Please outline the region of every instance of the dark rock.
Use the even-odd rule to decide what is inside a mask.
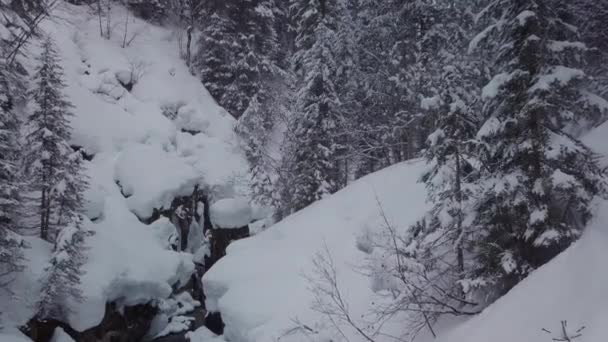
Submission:
[[[93,160],[94,156],[94,154],[87,153],[85,149],[81,146],[76,145],[72,145],[70,146],[74,152],[80,152],[84,160],[91,161]]]
[[[138,305],[124,308],[123,313],[118,312],[115,303],[108,303],[106,307],[105,315],[101,323],[96,327],[83,331],[76,341],[81,342],[111,341],[122,342],[141,341],[148,331],[152,320],[158,312],[157,308],[149,304]]]
[[[189,135],[193,135],[193,136],[201,133],[201,131],[195,130],[190,130],[182,128],[181,131],[181,132],[191,134]]]
[[[35,342],[50,342],[56,328],[61,328],[73,339],[77,342],[130,342],[141,341],[150,328],[151,321],[156,315],[158,311],[156,307],[149,304],[138,305],[124,308],[123,313],[119,311],[114,303],[107,303],[105,313],[103,319],[99,325],[81,332],[75,330],[66,323],[52,319],[40,320],[35,317],[30,320],[21,330]]]
[[[205,261],[206,268],[208,269],[216,262],[222,257],[226,255],[226,249],[232,241],[248,237],[250,236],[249,225],[240,228],[226,229],[217,228],[211,229],[209,239],[211,243],[211,254]]]
[[[217,335],[221,335],[223,334],[225,325],[223,321],[219,312],[209,312],[206,316],[204,326]]]

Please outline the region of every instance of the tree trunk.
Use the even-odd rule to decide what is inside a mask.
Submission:
[[[461,179],[461,158],[460,153],[458,147],[456,147],[456,169],[455,190],[455,194],[458,204],[457,231],[458,235],[456,247],[457,255],[457,259],[458,269],[461,274],[465,273],[464,272],[464,262],[463,247],[462,247],[464,235],[463,226],[462,227],[463,222],[462,211],[463,213],[462,204]]]
[[[193,27],[191,24],[187,29],[187,34],[186,53],[186,64],[188,67],[191,72],[191,47],[192,35]]]
[[[46,241],[48,238],[48,227],[45,221],[46,215],[46,209],[45,207],[47,194],[46,193],[46,189],[42,190],[40,209],[40,238]]]

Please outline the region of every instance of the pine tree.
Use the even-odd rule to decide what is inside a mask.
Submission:
[[[39,64],[35,70],[34,79],[35,85],[31,95],[36,106],[28,121],[26,141],[24,155],[25,168],[28,174],[28,184],[38,195],[33,211],[37,212],[40,217],[39,226],[41,239],[52,241],[57,232],[58,225],[62,220],[56,215],[65,215],[58,210],[61,206],[60,199],[65,198],[66,189],[73,185],[68,184],[80,174],[70,174],[75,168],[73,159],[70,157],[73,152],[69,144],[71,129],[69,122],[72,106],[63,93],[65,86],[62,69],[52,41],[48,38],[42,45],[43,51],[37,59]]]
[[[42,285],[41,296],[36,306],[37,312],[35,318],[39,320],[54,319],[66,321],[67,315],[70,311],[69,308],[71,303],[84,300],[80,284],[80,278],[84,273],[82,268],[86,260],[84,252],[86,251],[85,238],[89,233],[83,229],[82,216],[76,216],[70,224],[61,229],[57,237],[49,265],[45,269],[44,277],[41,279]]]
[[[311,0],[304,2],[293,2],[292,8],[297,24],[296,52],[294,56],[295,73],[300,78],[291,131],[293,135],[289,143],[295,146],[292,150],[294,154],[289,170],[293,178],[290,182],[293,193],[289,207],[293,210],[299,210],[337,190],[342,176],[338,167],[339,150],[338,139],[338,128],[340,124],[339,101],[333,81],[337,68],[333,49],[336,43],[335,22],[332,16],[336,15],[334,2]]]
[[[223,11],[208,9],[205,24],[202,30],[198,45],[199,47],[194,57],[194,65],[201,77],[203,83],[209,92],[220,105],[223,104],[223,98],[227,91],[227,89],[232,83],[235,75],[232,73],[231,64],[234,60],[234,48],[232,42],[235,38],[233,24],[224,16]]]
[[[549,260],[576,239],[591,216],[590,203],[594,196],[602,191],[601,173],[591,151],[569,132],[586,120],[593,120],[598,114],[598,109],[581,90],[586,78],[584,60],[585,49],[564,10],[564,1],[529,1],[500,0],[492,2],[485,12],[495,23],[474,40],[496,55],[490,63],[494,76],[483,90],[485,122],[477,134],[484,148],[481,154],[483,163],[475,226],[482,230],[476,253],[478,262],[474,283],[488,285],[499,293],[507,290],[533,270]]]
[[[63,93],[65,85],[59,59],[53,43],[49,38],[42,43],[42,50],[34,76],[35,85],[32,94],[36,106],[29,118],[26,140],[27,148],[24,154],[29,184],[39,195],[35,209],[40,216],[40,237],[46,240],[54,240],[54,248],[49,265],[45,269],[42,285],[41,297],[37,305],[36,320],[50,319],[65,320],[70,301],[82,301],[82,294],[79,288],[82,267],[85,261],[85,238],[90,234],[84,227],[82,208],[84,201],[83,194],[88,184],[83,171],[81,151],[74,152],[68,143],[71,135],[70,119],[72,106]]]
[[[19,194],[21,186],[18,175],[19,148],[19,120],[13,112],[13,99],[10,93],[10,71],[5,66],[4,61],[0,61],[0,289],[8,284],[16,272],[22,270],[22,243],[20,238],[15,234],[17,213],[20,198]]]

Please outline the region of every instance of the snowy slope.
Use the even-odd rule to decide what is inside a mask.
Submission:
[[[219,309],[226,325],[225,338],[233,342],[273,341],[281,337],[281,341],[310,341],[306,336],[294,331],[295,320],[321,331],[328,327],[320,316],[309,308],[312,298],[305,276],[310,276],[312,258],[327,245],[338,270],[339,281],[344,284],[345,294],[356,318],[369,306],[373,297],[368,278],[355,270],[356,266],[362,264],[366,255],[356,247],[368,231],[378,230],[383,224],[378,202],[391,223],[399,227],[408,227],[426,210],[424,186],[416,182],[424,164],[418,160],[389,168],[359,180],[345,189],[289,217],[252,238],[235,242],[228,247],[228,255],[220,260],[203,278],[209,310]]]
[[[398,165],[367,176],[334,195],[310,206],[250,239],[239,241],[229,247],[227,256],[219,261],[204,277],[209,307],[221,311],[226,325],[225,338],[233,342],[255,342],[282,341],[286,342],[344,340],[331,332],[327,319],[310,309],[313,299],[306,276],[312,274],[312,258],[327,245],[336,265],[338,280],[352,315],[361,326],[365,326],[366,312],[378,298],[373,295],[369,278],[362,274],[360,266],[365,264],[365,253],[357,248],[368,231],[377,232],[383,227],[376,200],[376,195],[392,225],[402,229],[415,222],[426,209],[424,187],[417,182],[424,162],[415,161]],[[582,342],[602,342],[608,340],[608,295],[608,277],[605,271],[605,262],[608,258],[608,202],[599,202],[595,219],[580,241],[548,264],[538,270],[509,293],[479,315],[465,322],[447,318],[439,324],[436,331],[441,342],[539,342],[559,338],[561,320],[566,320],[573,331],[585,324]],[[588,134],[583,140],[601,156],[604,164],[608,166],[607,134],[608,124],[604,124]],[[385,332],[397,335],[401,332],[398,318],[385,324]],[[343,331],[350,342],[365,341],[345,326]],[[436,341],[423,332],[415,341]],[[390,337],[377,337],[377,341],[396,341]],[[552,330],[553,337],[540,329]]]
[[[599,209],[597,218],[581,239],[570,248],[543,267],[533,273],[526,279],[478,316],[447,333],[439,341],[444,342],[473,342],[550,341],[554,338],[561,338],[561,321],[566,320],[572,334],[581,327],[585,326],[580,340],[586,342],[602,342],[608,340],[608,297],[605,292],[608,287],[608,275],[606,271],[606,261],[608,257],[608,203],[603,203]],[[554,333],[550,334],[542,330],[544,328]]]
[[[206,188],[216,199],[243,192],[241,179],[246,175],[247,165],[233,130],[235,122],[210,96],[199,80],[190,74],[178,54],[177,45],[172,32],[130,16],[127,40],[136,35],[129,47],[121,48],[126,10],[116,4],[112,10],[113,32],[110,40],[100,37],[98,18],[88,12],[88,7],[58,2],[52,18],[42,24],[42,30],[56,42],[64,69],[68,98],[75,105],[72,123],[74,129],[72,145],[83,147],[94,158],[86,164],[91,187],[86,194],[87,203],[86,212],[92,221],[85,224],[96,234],[88,239],[88,260],[82,282],[85,299],[84,303],[75,303],[70,318],[70,325],[80,331],[95,325],[103,318],[105,301],[116,301],[120,304],[131,305],[169,296],[172,285],[185,280],[193,270],[192,255],[167,250],[167,237],[173,227],[164,218],[149,226],[140,222],[138,218],[149,218],[154,208],[167,207],[175,196],[191,194],[195,185]],[[51,248],[33,237],[31,245],[43,244],[27,251],[31,266],[17,281],[17,292],[13,298],[0,298],[7,323],[21,324],[31,316],[32,306],[38,297],[38,281]],[[127,91],[120,83],[133,74],[137,80],[131,91]],[[38,43],[34,40],[26,52],[32,57],[38,53]],[[32,58],[24,63],[32,69]]]

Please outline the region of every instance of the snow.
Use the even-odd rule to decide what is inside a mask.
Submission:
[[[87,254],[88,260],[84,267],[86,272],[81,278],[83,294],[86,299],[83,303],[72,303],[73,312],[69,316],[69,324],[77,330],[81,331],[96,325],[102,320],[106,302],[115,301],[120,307],[146,303],[151,300],[167,298],[172,292],[172,284],[185,284],[195,268],[190,254],[176,252],[166,249],[166,245],[158,236],[156,231],[143,224],[128,210],[122,197],[119,193],[106,200],[103,220],[98,223],[88,223],[87,228],[96,233],[87,239],[88,249]]]
[[[549,44],[549,49],[555,52],[561,52],[568,49],[585,50],[587,50],[587,46],[583,43],[581,42],[559,41],[551,41]]]
[[[229,198],[220,200],[212,204],[210,208],[210,218],[214,228],[221,228],[226,229],[243,227],[249,224],[252,220],[252,210],[246,198]]]
[[[58,327],[59,328],[56,328],[50,342],[74,342],[74,341],[62,328]]]
[[[429,97],[425,97],[421,98],[420,105],[421,109],[427,110],[436,109],[440,107],[442,103],[442,98],[438,95],[434,95],[436,96]]]
[[[224,337],[216,335],[205,327],[201,327],[196,330],[192,332],[187,332],[186,336],[190,342],[225,342]]]
[[[525,10],[521,12],[516,18],[518,21],[520,26],[524,26],[530,18],[535,17],[536,15],[536,13],[532,11],[528,10]]]
[[[128,197],[127,202],[130,210],[140,217],[145,218],[151,216],[154,208],[169,208],[173,198],[191,194],[195,185],[199,184],[201,176],[196,170],[183,159],[165,151],[160,146],[142,145],[137,144],[126,148],[119,156],[116,162],[115,173],[115,180],[119,183],[124,195]]]
[[[24,335],[22,333],[15,329],[10,331],[6,331],[5,329],[0,329],[0,342],[31,342],[31,340]]]
[[[607,121],[587,134],[581,139],[583,143],[592,148],[593,151],[598,154],[600,158],[599,163],[604,167],[608,167],[608,143],[606,143],[606,137],[608,137],[608,121]]]
[[[390,222],[403,229],[414,223],[427,208],[424,186],[417,181],[424,167],[421,161],[413,161],[394,166],[359,180],[343,190],[292,215],[251,238],[230,243],[226,257],[219,260],[203,278],[207,296],[206,303],[209,310],[220,310],[225,326],[225,339],[236,342],[273,341],[279,338],[285,342],[306,340],[303,335],[289,332],[297,329],[296,321],[321,329],[327,320],[309,308],[312,298],[305,275],[312,270],[312,258],[327,245],[338,268],[341,283],[348,284],[346,294],[355,318],[365,312],[374,297],[370,280],[354,267],[363,263],[367,254],[359,249],[365,249],[365,232],[371,228],[378,229],[383,223],[376,196]],[[350,331],[351,341],[356,341]]]
[[[499,92],[501,87],[503,86],[512,79],[512,75],[505,73],[501,73],[494,76],[487,85],[482,88],[482,100],[489,100],[497,96]]]
[[[585,76],[585,74],[582,70],[563,66],[554,66],[548,71],[550,72],[539,77],[538,81],[531,87],[529,91],[532,92],[539,90],[549,90],[551,85],[557,81],[561,86],[564,86],[570,82],[575,79],[580,78]]]
[[[185,331],[189,329],[192,321],[194,321],[194,317],[182,316],[173,316],[170,320],[164,329],[155,336],[155,338],[160,338],[172,334],[179,333]]]

